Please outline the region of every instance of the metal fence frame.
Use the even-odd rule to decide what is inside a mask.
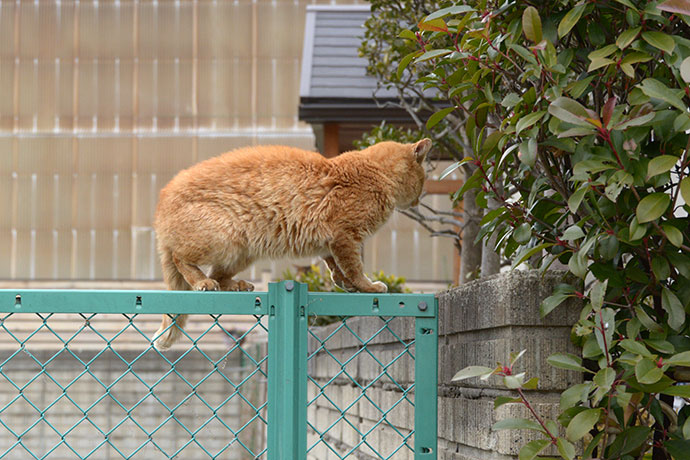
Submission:
[[[233,292],[117,291],[69,290],[0,290],[0,313],[106,313],[129,314],[219,314],[268,316],[267,459],[272,460],[304,460],[307,454],[307,403],[308,317],[312,315],[382,317],[411,317],[415,319],[415,355],[424,359],[415,359],[414,406],[414,458],[420,460],[435,460],[437,456],[437,385],[438,363],[438,309],[436,297],[430,294],[347,294],[308,292],[306,284],[285,281],[280,283],[270,283],[268,292]]]

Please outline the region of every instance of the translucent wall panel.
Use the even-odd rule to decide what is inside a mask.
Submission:
[[[253,6],[251,0],[240,0],[236,1],[203,1],[198,3],[198,14],[200,26],[198,30],[198,54],[200,58],[205,59],[217,58],[222,59],[233,57],[251,59],[253,51],[252,41],[253,21]]]
[[[301,50],[306,4],[335,2],[328,0],[183,0],[155,1],[133,0],[0,0],[0,216],[0,278],[61,279],[157,279],[161,277],[152,224],[159,191],[176,173],[194,163],[246,145],[283,144],[314,150],[314,138],[308,126],[297,122]],[[431,240],[403,217],[396,217],[365,250],[367,271],[380,268],[410,277],[445,276],[427,255],[453,254],[444,241]],[[309,265],[312,260],[259,262],[243,275],[255,279],[266,269],[276,276],[295,265]]]
[[[78,9],[78,22],[79,26],[76,32],[78,39],[78,54],[81,59],[132,59],[135,55],[134,29],[135,11],[135,2],[129,1],[80,1]]]

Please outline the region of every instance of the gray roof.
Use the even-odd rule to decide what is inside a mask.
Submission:
[[[307,7],[300,88],[300,98],[354,99],[372,98],[377,84],[375,78],[366,75],[367,59],[358,56],[358,50],[364,35],[363,24],[371,15],[369,5],[308,5]],[[376,91],[376,98],[391,98],[396,96],[395,91],[382,89]]]

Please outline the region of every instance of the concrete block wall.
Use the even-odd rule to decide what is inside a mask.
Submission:
[[[492,432],[490,427],[499,419],[530,416],[521,404],[507,404],[495,411],[492,404],[497,396],[516,396],[503,387],[498,377],[482,382],[479,378],[451,383],[452,376],[459,370],[470,365],[494,366],[497,362],[507,363],[511,352],[527,351],[516,366],[515,370],[540,379],[538,389],[526,392],[535,410],[549,419],[556,419],[560,391],[582,379],[579,373],[555,369],[545,362],[549,355],[558,352],[579,353],[569,339],[571,326],[577,321],[581,305],[573,299],[542,320],[539,314],[539,304],[563,278],[563,272],[545,273],[516,271],[473,282],[439,294],[439,349],[438,458],[445,460],[505,460],[517,458],[520,447],[535,437],[532,433],[512,430]],[[414,360],[404,352],[403,342],[414,340],[414,319],[396,318],[385,325],[380,319],[354,318],[347,321],[348,329],[336,324],[311,330],[309,368],[310,375],[308,419],[311,426],[308,436],[309,460],[336,459],[351,451],[357,459],[382,458],[413,459],[414,438],[408,435],[414,426],[414,393],[411,387],[414,380]],[[399,360],[387,368],[387,363],[400,354]],[[320,344],[326,339],[327,353]],[[365,350],[361,344],[369,340]]]

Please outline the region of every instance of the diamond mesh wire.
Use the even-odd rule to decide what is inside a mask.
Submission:
[[[144,459],[173,458],[196,459],[266,459],[266,351],[265,340],[266,328],[258,316],[236,328],[238,316],[206,315],[207,321],[198,316],[189,324],[182,342],[164,354],[154,348],[150,336],[157,328],[158,316],[129,314],[65,314],[4,313],[0,317],[0,459]]]
[[[337,458],[409,459],[414,458],[414,340],[413,318],[372,318],[345,318],[327,327],[310,328],[308,391],[308,437],[307,446],[309,457],[314,459]]]

